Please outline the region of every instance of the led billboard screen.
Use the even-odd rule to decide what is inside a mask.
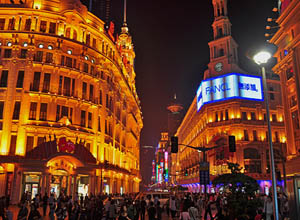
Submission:
[[[259,101],[264,101],[263,94],[262,78],[258,76],[254,76],[236,73],[232,73],[224,75],[217,77],[208,79],[202,81],[197,91],[197,112],[202,108],[204,104],[226,100],[235,98],[252,100]]]

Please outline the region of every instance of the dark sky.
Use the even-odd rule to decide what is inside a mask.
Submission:
[[[127,23],[135,45],[136,59],[135,65],[137,89],[141,101],[144,120],[144,126],[141,136],[141,146],[149,145],[156,146],[159,140],[160,132],[166,128],[167,118],[166,107],[176,92],[178,101],[182,103],[186,112],[193,99],[209,60],[209,50],[208,43],[212,38],[212,31],[213,15],[212,0],[127,0]],[[272,10],[277,4],[277,0],[228,0],[229,17],[232,24],[232,35],[239,45],[239,52],[240,66],[247,71],[252,72],[256,69],[245,56],[247,50],[257,47],[266,40],[264,36],[267,16],[277,17]],[[154,151],[141,148],[141,159],[142,173],[145,183],[149,183],[151,175],[151,162],[154,156]],[[111,0],[111,18],[119,28],[123,15],[123,0]],[[95,10],[95,14],[100,12]]]

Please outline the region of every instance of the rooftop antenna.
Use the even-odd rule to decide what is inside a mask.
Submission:
[[[90,0],[89,3],[89,11],[92,12],[92,4],[93,0]]]
[[[123,25],[121,29],[122,31],[122,33],[128,33],[127,20],[127,0],[124,0],[124,12]]]

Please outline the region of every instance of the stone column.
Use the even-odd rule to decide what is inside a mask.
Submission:
[[[68,184],[67,193],[68,195],[72,195],[72,187],[71,189],[72,181],[72,175],[69,175],[68,178]],[[73,199],[73,196],[72,197]]]
[[[50,189],[51,179],[51,175],[52,174],[48,173],[46,175],[46,183],[45,188],[48,195],[49,197],[50,195]]]
[[[41,193],[40,191],[41,195],[41,196],[45,196],[44,195],[46,191],[46,174],[43,172],[41,176],[42,179],[41,184]]]
[[[73,175],[72,177],[74,180],[73,188],[72,197],[75,198],[75,196],[78,190],[77,187],[77,174]]]

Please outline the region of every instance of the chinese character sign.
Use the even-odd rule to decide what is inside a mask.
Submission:
[[[197,91],[197,112],[201,109],[204,104],[231,99],[235,98],[244,99],[259,101],[263,101],[263,92],[262,81],[261,77],[235,73],[225,75],[218,77],[212,78],[202,81]]]

